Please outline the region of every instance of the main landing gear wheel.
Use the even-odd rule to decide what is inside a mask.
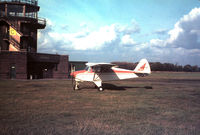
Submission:
[[[98,90],[100,91],[104,91],[103,87],[99,87]]]

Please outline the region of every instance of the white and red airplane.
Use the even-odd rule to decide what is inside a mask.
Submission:
[[[150,66],[147,60],[142,58],[134,70],[130,70],[119,68],[114,64],[108,63],[89,63],[85,64],[88,66],[83,70],[79,71],[75,71],[71,73],[73,85],[73,89],[78,91],[80,82],[92,82],[97,86],[99,91],[103,91],[102,82],[108,81],[119,80],[135,78],[139,77],[143,77],[148,75],[152,73],[151,72]]]

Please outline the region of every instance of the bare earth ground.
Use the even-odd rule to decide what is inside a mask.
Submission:
[[[104,84],[105,87],[105,91],[99,92],[95,89],[93,84],[81,84],[81,90],[77,91],[72,90],[70,80],[30,80],[26,81],[20,80],[0,80],[0,135],[36,135],[40,134],[49,135],[62,135],[60,134],[69,135],[105,135],[103,134],[120,135],[164,135],[200,135],[200,73],[184,73],[162,72],[155,72],[150,76],[145,78],[141,78],[124,81],[108,82]]]

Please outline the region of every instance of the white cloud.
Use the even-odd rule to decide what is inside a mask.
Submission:
[[[168,33],[170,36],[168,40],[167,39],[167,44],[174,47],[181,47],[189,49],[195,49],[200,48],[200,41],[199,43],[200,35],[199,33],[200,29],[200,8],[193,8],[190,13],[186,15],[185,15],[174,25],[174,29],[170,30]]]
[[[171,30],[167,33],[171,36],[170,37],[168,40],[168,43],[174,44],[172,43],[175,42],[180,35],[182,32],[183,34],[183,29],[179,26],[180,24],[181,23],[177,22],[174,27],[175,28]]]
[[[116,25],[116,27],[120,33],[123,33],[124,35],[127,34],[132,35],[130,34],[139,33],[140,32],[140,28],[136,21],[132,21],[131,24],[127,25]]]
[[[136,43],[135,42],[128,33],[132,33],[130,34],[137,33],[138,31],[138,25],[136,28],[136,24],[135,22],[134,26],[132,22],[131,26],[127,25],[113,24],[108,26],[100,27],[98,30],[94,31],[89,31],[86,23],[81,23],[80,26],[84,27],[79,32],[69,33],[59,33],[52,30],[53,24],[49,21],[51,23],[47,23],[47,28],[43,31],[39,32],[39,37],[38,35],[40,46],[39,48],[45,47],[45,45],[49,48],[51,44],[53,48],[62,49],[66,49],[66,50],[70,49],[79,50],[98,50],[106,46],[107,45],[111,44],[117,40],[122,40],[122,44],[127,44],[131,45]],[[121,43],[118,43],[120,42],[116,43],[116,46]]]
[[[168,29],[158,29],[159,30],[155,30],[153,33],[160,35],[165,35],[168,31]]]
[[[136,51],[141,51],[147,49],[149,49],[148,43],[140,43],[142,44],[137,44],[133,49]]]
[[[151,39],[150,41],[150,45],[153,46],[161,47],[165,47],[165,41],[164,40],[156,39]]]
[[[199,64],[200,62],[200,8],[193,8],[188,14],[183,16],[180,20],[176,22],[173,29],[171,29],[168,33],[169,37],[165,40],[157,39],[152,39],[148,42],[151,46],[151,47],[149,51],[152,55],[150,56],[155,57],[159,57],[160,61],[165,61],[167,60],[173,62],[178,62],[186,64],[190,63],[195,64],[193,63]]]
[[[161,35],[161,38],[156,38],[141,42],[136,41],[139,36],[140,29],[139,25],[135,22],[128,24],[123,25],[117,23],[106,26],[101,27],[95,30],[90,30],[87,23],[80,23],[81,28],[80,31],[71,33],[68,31],[62,32],[58,32],[54,30],[54,26],[52,22],[47,23],[47,27],[38,33],[39,44],[38,48],[40,52],[50,52],[54,53],[56,52],[60,53],[69,54],[71,58],[78,58],[75,60],[83,60],[98,61],[98,60],[110,62],[111,61],[120,59],[126,61],[134,59],[135,61],[145,57],[153,61],[167,62],[178,62],[182,64],[191,64],[200,62],[200,8],[194,8],[191,12],[184,16],[175,24],[173,29],[172,29],[167,33],[168,29],[159,29],[150,34],[158,34],[158,37]],[[164,38],[162,34],[167,35],[168,33],[168,37]],[[138,35],[135,36],[136,32]]]
[[[97,31],[92,32],[87,34],[83,32],[82,34],[82,32],[67,34],[61,34],[59,35],[61,39],[58,40],[64,39],[63,40],[63,42],[68,43],[72,43],[70,44],[66,44],[61,47],[66,48],[70,47],[76,50],[83,50],[94,49],[94,50],[102,48],[106,43],[109,43],[116,39],[117,35],[114,25],[110,25],[112,26],[106,26],[101,28]],[[53,37],[52,35],[51,37]]]
[[[80,22],[80,27],[85,28],[89,27],[88,26],[87,23],[83,22],[81,24]]]
[[[60,26],[62,30],[67,31],[69,30],[69,25],[65,24],[64,24]]]
[[[123,36],[122,36],[121,40],[121,44],[124,45],[133,45],[137,43],[132,39],[130,35],[125,35]]]

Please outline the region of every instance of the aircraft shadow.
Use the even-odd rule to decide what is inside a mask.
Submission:
[[[104,83],[102,84],[104,89],[107,90],[120,91],[124,91],[130,88],[135,89],[140,88],[149,89],[153,89],[153,87],[151,86],[143,86],[145,87],[137,86],[119,86],[112,84],[108,83]],[[92,83],[81,83],[80,88],[79,90],[90,89],[92,88],[97,89],[97,87]]]
[[[103,83],[103,86],[105,90],[120,90],[118,91],[122,90],[122,91],[127,89],[130,88],[140,88],[149,89],[153,89],[153,87],[151,86],[146,86],[142,87],[136,86],[132,87],[134,86],[117,86],[113,84],[105,83]]]

